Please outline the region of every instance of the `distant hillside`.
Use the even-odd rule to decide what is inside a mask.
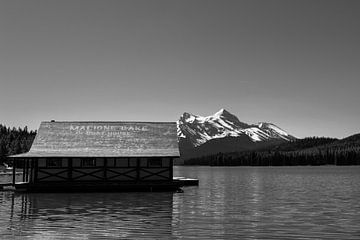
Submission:
[[[266,150],[287,151],[297,151],[310,148],[317,147],[333,143],[338,141],[339,140],[335,138],[317,137],[308,137],[306,138],[293,140],[293,141],[282,143],[281,144],[274,147],[275,148],[265,149]]]
[[[264,166],[273,165],[277,166],[286,165],[322,165],[326,164],[343,165],[360,165],[360,133],[340,140],[331,138],[309,138],[299,139],[284,143],[282,143],[276,146],[260,148],[256,150],[248,151],[236,151],[229,153],[218,152],[220,153],[185,160],[185,164],[206,165],[243,165]]]
[[[343,139],[325,139],[323,144],[313,145],[314,146],[309,146],[306,148],[299,148],[294,150],[294,151],[298,151],[302,153],[306,153],[325,152],[329,151],[332,152],[355,151],[360,150],[360,134],[356,134],[351,136],[350,136]]]

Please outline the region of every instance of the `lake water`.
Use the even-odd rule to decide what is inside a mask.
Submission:
[[[197,187],[185,187],[183,193],[114,193],[42,194],[23,194],[8,192],[0,192],[0,239],[211,239],[360,239],[360,167],[321,167],[175,167],[174,175],[179,176],[199,178],[201,184]]]

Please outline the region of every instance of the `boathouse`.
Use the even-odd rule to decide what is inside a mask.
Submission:
[[[179,157],[179,151],[177,137],[177,128],[175,122],[62,122],[52,121],[50,122],[42,122],[29,152],[22,154],[10,156],[14,163],[13,172],[13,184],[17,190],[32,191],[137,191],[177,190],[180,182],[173,180],[173,165],[174,159]],[[23,172],[22,182],[16,182],[15,172],[19,170]]]

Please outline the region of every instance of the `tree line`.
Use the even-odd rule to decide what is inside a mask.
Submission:
[[[184,165],[199,165],[222,166],[286,166],[309,165],[360,165],[360,135],[356,138],[350,138],[341,140],[325,138],[311,138],[301,139],[281,145],[259,151],[246,151],[227,153],[219,153],[207,156],[184,160]]]
[[[0,163],[2,163],[6,160],[6,156],[23,153],[28,152],[36,135],[36,131],[29,131],[27,127],[21,128],[13,128],[7,127],[4,125],[0,124]]]

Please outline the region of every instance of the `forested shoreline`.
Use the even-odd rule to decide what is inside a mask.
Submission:
[[[276,152],[265,153],[263,152],[251,152],[229,153],[217,153],[219,154],[185,160],[184,165],[199,165],[222,166],[298,166],[296,165],[303,166],[310,165],[314,166],[321,165],[360,165],[360,151],[342,151],[330,152],[324,153],[318,153],[308,154],[298,153]]]
[[[341,140],[330,138],[318,138],[316,137],[300,139],[277,146],[274,146],[268,149],[264,149],[255,151],[246,151],[226,153],[220,153],[212,155],[188,159],[184,161],[184,165],[199,165],[222,166],[301,166],[310,165],[314,166],[321,165],[360,165],[360,134],[358,134]]]
[[[21,128],[11,128],[4,125],[0,124],[0,163],[2,163],[6,160],[6,156],[23,153],[27,152],[30,148],[33,141],[36,135],[36,131],[29,131],[27,127]]]

